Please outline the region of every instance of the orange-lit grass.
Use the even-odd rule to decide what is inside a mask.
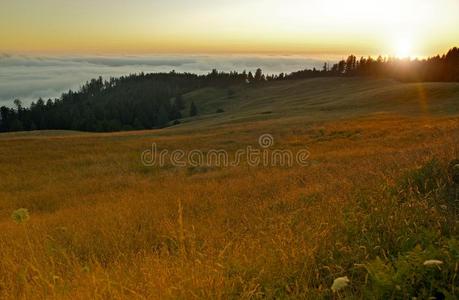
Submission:
[[[429,215],[436,222],[444,222],[443,217],[421,203],[412,210],[400,211],[395,219],[385,215],[389,199],[368,198],[371,203],[366,211],[357,204],[357,197],[363,190],[378,194],[382,185],[391,185],[406,171],[414,168],[434,157],[447,161],[457,155],[457,148],[451,137],[458,133],[459,126],[453,118],[407,118],[386,116],[334,122],[310,123],[294,120],[282,123],[267,121],[199,131],[189,135],[182,133],[174,136],[174,129],[154,132],[90,135],[0,137],[0,297],[9,298],[151,298],[306,297],[312,298],[329,295],[329,288],[335,277],[359,271],[357,265],[388,253],[383,244],[371,250],[360,244],[358,236],[348,236],[350,229],[362,235],[366,229],[369,214],[386,234],[398,235],[395,229]],[[186,150],[220,148],[234,151],[239,147],[256,144],[260,133],[270,133],[275,137],[277,148],[297,149],[307,146],[311,153],[310,167],[276,168],[250,168],[244,165],[232,168],[209,168],[204,172],[191,172],[185,168],[146,168],[140,164],[140,153],[155,142],[162,148]],[[33,252],[27,247],[23,229],[10,220],[11,211],[21,207],[29,208],[32,220],[25,225],[34,248]],[[366,285],[366,281],[353,278],[353,291],[358,294]]]

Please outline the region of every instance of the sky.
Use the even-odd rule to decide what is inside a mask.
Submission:
[[[334,54],[427,56],[442,52],[459,43],[459,0],[453,0],[237,0],[170,0],[166,1],[148,0],[1,0],[0,5],[0,52],[28,54],[124,54],[181,53],[225,53],[329,55]]]

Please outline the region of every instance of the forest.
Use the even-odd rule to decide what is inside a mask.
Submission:
[[[168,73],[136,74],[105,80],[101,77],[88,81],[77,91],[69,91],[62,94],[60,98],[34,101],[29,107],[24,107],[19,99],[14,100],[14,107],[1,106],[0,111],[0,132],[59,129],[98,132],[108,132],[160,128],[177,124],[182,117],[195,116],[199,114],[199,107],[193,102],[187,108],[182,95],[197,89],[208,87],[216,87],[229,88],[235,85],[249,85],[255,87],[274,81],[303,79],[319,77],[364,77],[389,78],[405,82],[459,82],[459,48],[454,47],[445,54],[421,60],[390,58],[358,58],[353,55],[333,65],[325,63],[322,69],[306,69],[288,74],[264,74],[260,68],[254,72],[221,72],[214,70],[206,76],[172,71]]]

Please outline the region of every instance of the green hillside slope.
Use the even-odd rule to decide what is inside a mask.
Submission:
[[[184,96],[188,108],[192,101],[198,106],[200,114],[196,118],[182,120],[188,124],[192,120],[195,125],[208,125],[232,122],[248,122],[258,120],[275,119],[304,118],[311,121],[353,117],[384,113],[392,113],[404,115],[451,115],[459,112],[459,83],[404,83],[388,80],[349,78],[319,78],[306,80],[277,82],[256,86],[238,86],[230,88],[206,88],[189,93]],[[188,117],[188,111],[184,110],[183,115]],[[223,113],[216,112],[221,109]]]

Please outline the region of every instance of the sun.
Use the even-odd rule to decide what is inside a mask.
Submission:
[[[412,42],[409,38],[405,37],[403,37],[397,39],[394,44],[394,53],[396,57],[401,58],[408,58],[412,57],[413,53],[412,54],[413,46]]]

